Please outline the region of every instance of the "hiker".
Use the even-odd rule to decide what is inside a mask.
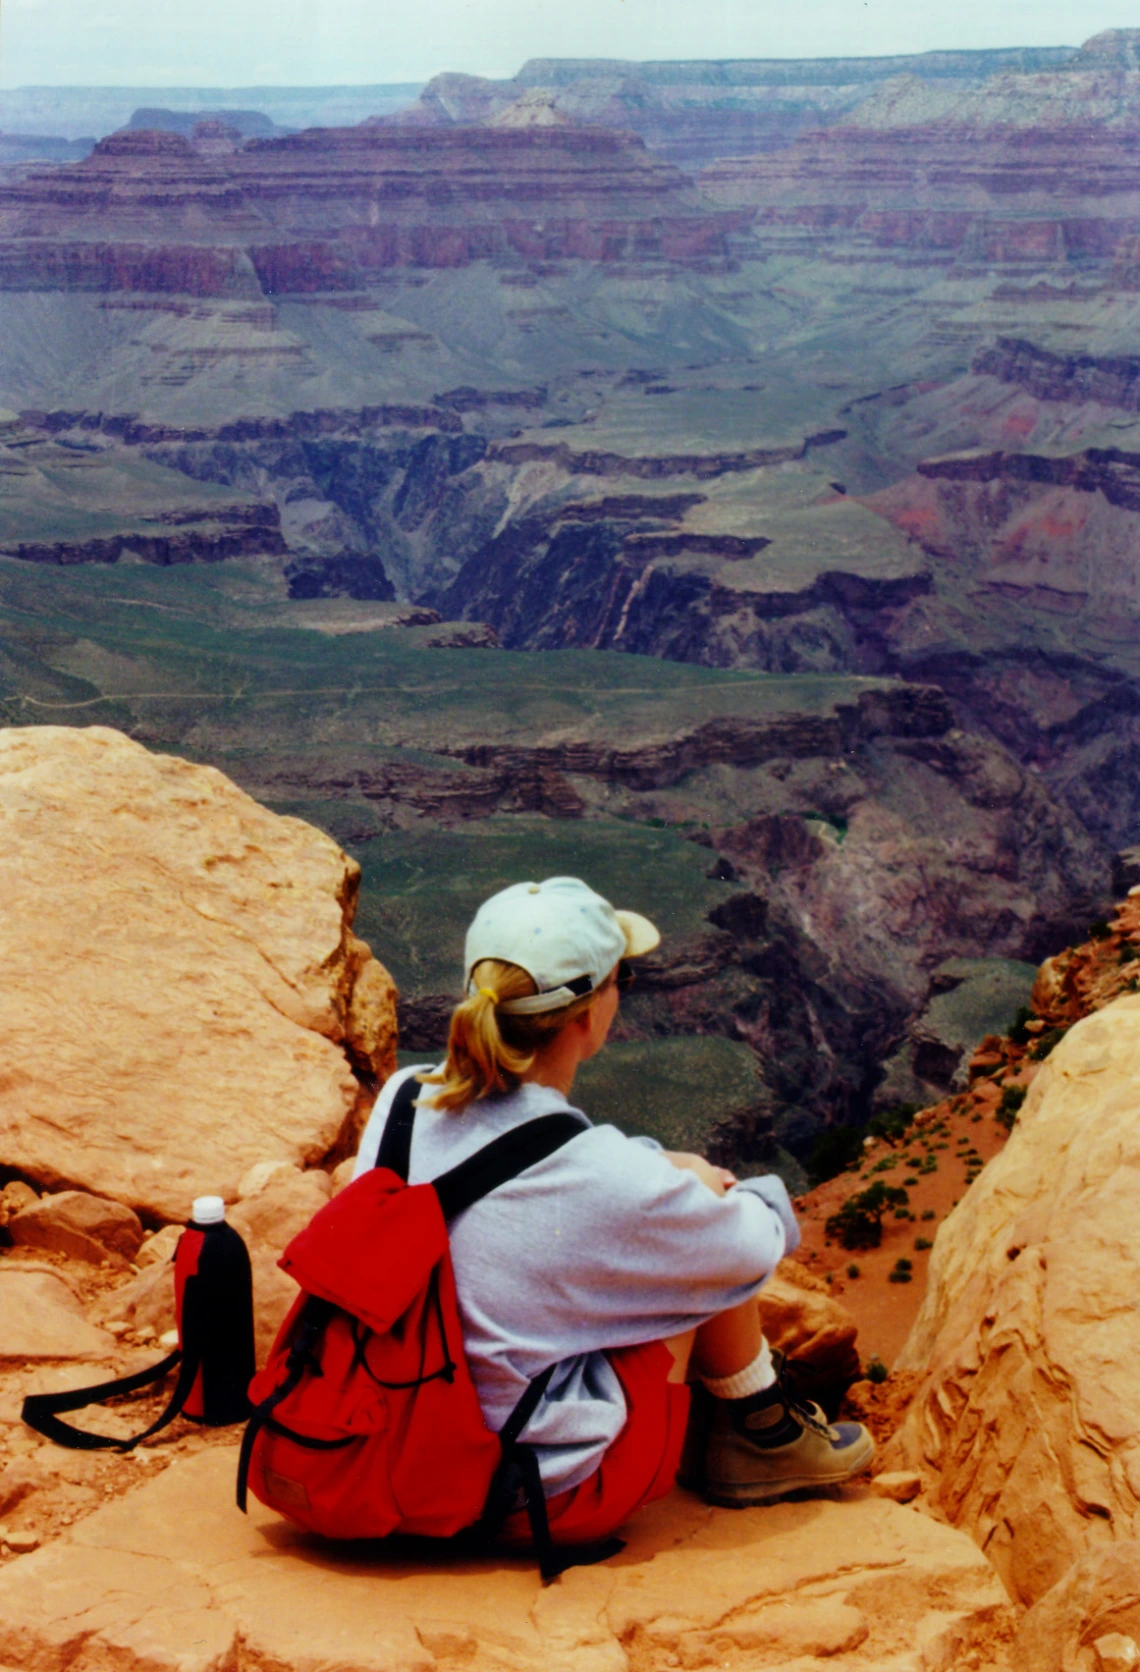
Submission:
[[[595,1126],[569,1102],[576,1069],[604,1046],[631,974],[628,962],[659,945],[659,932],[644,916],[614,908],[578,878],[558,877],[510,886],[483,903],[466,936],[464,997],[452,1014],[446,1062],[403,1069],[386,1083],[364,1133],[354,1178],[374,1167],[392,1101],[410,1075],[419,1081],[408,1175],[412,1185],[438,1177],[499,1136],[541,1115],[575,1113],[583,1128],[570,1141],[459,1214],[449,1229],[465,1352],[485,1422],[498,1432],[534,1378],[555,1366],[525,1433],[537,1456],[552,1536],[559,1544],[584,1544],[608,1535],[640,1506],[680,1483],[715,1503],[738,1507],[849,1479],[872,1461],[873,1441],[861,1424],[828,1424],[819,1408],[794,1399],[762,1334],[755,1296],[784,1254],[798,1246],[799,1232],[785,1185],[776,1175],[743,1180],[695,1155],[669,1153],[649,1138],[628,1138],[613,1126]],[[517,1510],[505,1525],[508,1539],[525,1542],[527,1521]]]

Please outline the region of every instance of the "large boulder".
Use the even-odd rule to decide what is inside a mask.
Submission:
[[[384,1076],[394,1066],[395,996],[391,980],[350,931],[360,870],[330,838],[302,822],[266,811],[215,769],[152,753],[114,730],[47,728],[0,730],[0,1064],[0,1163],[53,1188],[70,1185],[123,1202],[150,1219],[183,1219],[195,1194],[210,1192],[234,1199],[241,1176],[256,1162],[279,1159],[304,1167],[352,1149],[369,1101],[360,1081]]]
[[[80,1300],[62,1278],[49,1271],[8,1266],[0,1270],[0,1364],[13,1361],[26,1363],[43,1360],[96,1359],[108,1356],[115,1349],[114,1337],[88,1323]]]
[[[829,1291],[828,1285],[795,1259],[783,1259],[760,1293],[759,1302],[764,1333],[770,1345],[785,1355],[798,1393],[817,1401],[834,1412],[848,1388],[861,1374],[861,1365],[856,1343],[858,1325],[849,1311]]]
[[[137,1253],[143,1238],[142,1225],[134,1212],[122,1204],[79,1191],[63,1191],[32,1202],[8,1220],[8,1232],[14,1244],[57,1252],[94,1265],[105,1262],[126,1267]]]
[[[1014,1672],[1127,1672],[1140,1666],[1140,1540],[1128,1540],[1121,1543],[1094,1548],[1071,1567],[1062,1580],[1026,1614],[1018,1630],[1013,1657]]]
[[[782,1503],[760,1510],[716,1511],[679,1492],[635,1516],[626,1531],[628,1547],[617,1561],[576,1569],[545,1589],[532,1559],[462,1558],[425,1547],[335,1546],[307,1537],[252,1500],[244,1518],[232,1501],[238,1448],[216,1446],[178,1463],[119,1502],[98,1510],[55,1542],[0,1571],[0,1664],[7,1668],[115,1668],[122,1672],[213,1672],[224,1666],[274,1667],[274,1672],[431,1672],[440,1665],[480,1672],[620,1672],[627,1667],[813,1667],[821,1658],[838,1672],[933,1672],[944,1667],[1003,1669],[1014,1613],[985,1560],[965,1535],[900,1506],[851,1490],[846,1502]]]
[[[1029,1091],[1011,1138],[940,1229],[932,1257],[926,1298],[898,1367],[921,1374],[919,1391],[886,1463],[923,1471],[931,1500],[952,1524],[970,1530],[1020,1602],[1035,1603],[1092,1547],[1140,1537],[1140,1242],[1135,1229],[1140,1182],[1140,996],[1127,996],[1077,1023],[1048,1058]]]

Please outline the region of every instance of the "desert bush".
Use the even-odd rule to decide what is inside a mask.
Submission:
[[[826,1236],[836,1238],[844,1248],[851,1250],[874,1248],[882,1243],[882,1219],[889,1208],[906,1208],[909,1198],[905,1189],[888,1186],[878,1181],[866,1189],[846,1199],[836,1213],[829,1217],[825,1224]]]
[[[1017,1119],[1018,1113],[1027,1096],[1027,1088],[1023,1086],[1009,1086],[1004,1089],[994,1117],[1007,1131],[1011,1131]]]

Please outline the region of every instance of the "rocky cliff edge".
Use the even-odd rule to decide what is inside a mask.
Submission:
[[[151,1222],[185,1219],[193,1196],[212,1191],[234,1200],[242,1177],[255,1162],[281,1161],[305,1168],[350,1150],[373,1083],[394,1065],[395,993],[388,975],[351,931],[360,870],[331,839],[300,821],[268,813],[217,770],[149,752],[116,731],[46,727],[0,731],[0,1157],[6,1172],[55,1189],[69,1184],[127,1205]]]
[[[1135,1234],[1140,1148],[1140,995],[1128,992],[1075,1023],[1052,1052],[1029,1089],[1007,1147],[991,1161],[939,1233],[932,1256],[928,1292],[898,1368],[920,1374],[919,1388],[890,1460],[923,1472],[935,1510],[976,1537],[1018,1601],[1034,1605],[1021,1631],[1022,1666],[1084,1668],[1101,1664],[1095,1644],[1106,1634],[1140,1637],[1140,1387],[1135,1368],[1140,1347],[1140,1257]],[[1037,1010],[1050,1013],[1075,993],[1078,959],[1071,955],[1044,965],[1033,998]],[[1131,969],[1140,922],[1140,897],[1134,891],[1112,925],[1099,926],[1103,944],[1119,943]]]

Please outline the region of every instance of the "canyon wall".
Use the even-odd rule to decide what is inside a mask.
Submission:
[[[19,180],[0,183],[0,287],[148,291],[240,297],[359,289],[392,267],[448,268],[506,255],[532,260],[695,259],[724,253],[727,236],[749,216],[708,205],[677,170],[652,155],[634,136],[598,129],[467,128],[434,132],[366,124],[352,129],[320,129],[232,146],[228,154],[170,131],[125,130],[100,141],[91,156],[68,168],[31,170]]]

